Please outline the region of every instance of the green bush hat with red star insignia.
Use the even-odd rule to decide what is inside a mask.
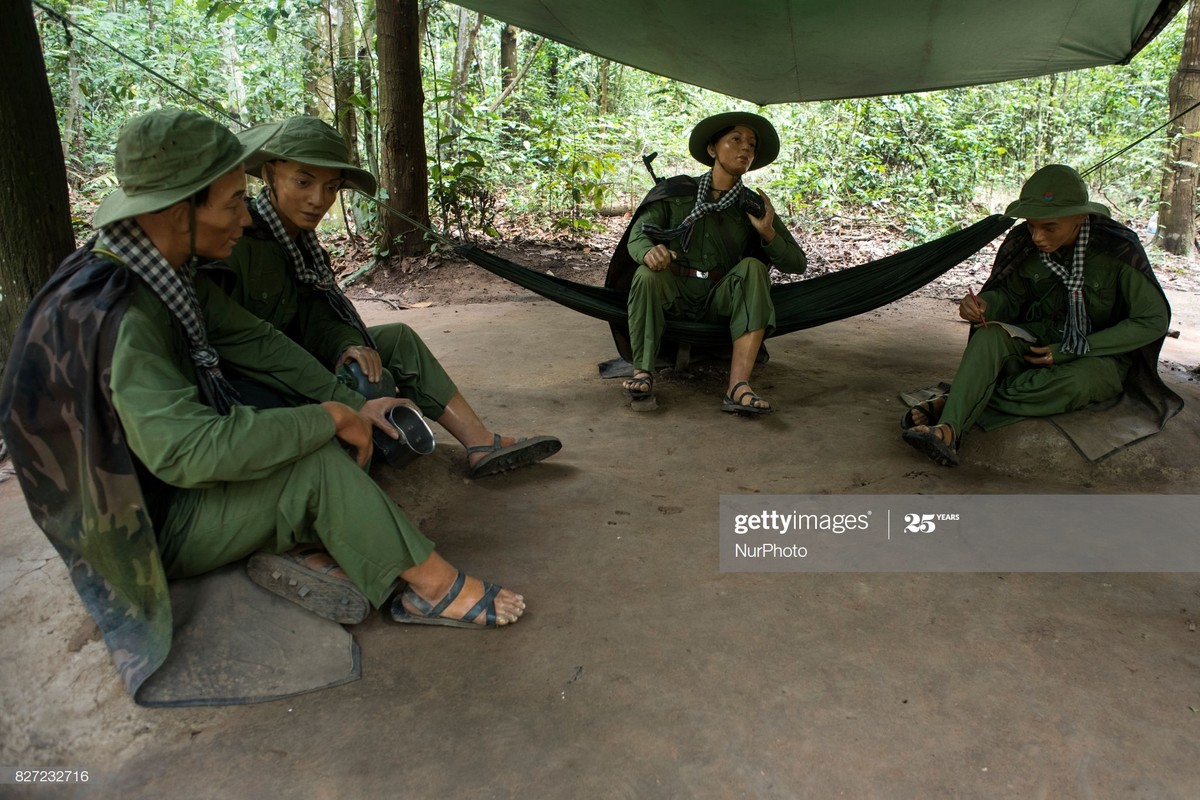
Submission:
[[[1064,165],[1052,164],[1041,168],[1030,177],[1023,186],[1018,199],[1009,204],[1005,212],[1007,216],[1036,220],[1050,219],[1087,214],[1097,214],[1107,217],[1111,216],[1108,208],[1102,204],[1089,201],[1088,189],[1081,176],[1073,168]]]

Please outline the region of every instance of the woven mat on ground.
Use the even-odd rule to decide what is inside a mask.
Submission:
[[[198,577],[169,584],[175,631],[170,652],[163,666],[147,679],[138,692],[137,702],[150,706],[192,706],[231,705],[269,701],[352,682],[361,676],[358,645],[343,626],[316,616],[250,582],[243,563],[239,562]]]

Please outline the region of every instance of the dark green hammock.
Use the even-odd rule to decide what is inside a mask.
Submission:
[[[872,262],[792,283],[773,285],[771,295],[775,305],[777,325],[772,337],[844,319],[879,308],[919,289],[984,247],[1011,226],[1015,220],[1001,215],[992,215],[962,230]],[[547,275],[467,244],[455,247],[456,252],[482,268],[575,311],[612,323],[624,324],[627,316],[626,291],[587,285]],[[710,348],[729,344],[728,325],[668,319],[664,338]]]

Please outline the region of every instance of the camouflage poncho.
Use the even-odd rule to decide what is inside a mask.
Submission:
[[[168,589],[140,480],[155,480],[139,472],[110,399],[108,379],[119,324],[138,279],[128,270],[91,252],[94,239],[68,257],[31,303],[18,330],[0,390],[0,432],[7,443],[32,516],[62,556],[80,597],[100,628],[118,670],[132,696],[165,659],[171,644],[172,620]]]

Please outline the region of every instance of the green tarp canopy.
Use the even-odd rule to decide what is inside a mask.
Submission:
[[[610,60],[760,104],[874,96],[997,82],[1128,61],[1171,20],[1186,0],[750,0],[461,0],[458,4],[532,32]]]

